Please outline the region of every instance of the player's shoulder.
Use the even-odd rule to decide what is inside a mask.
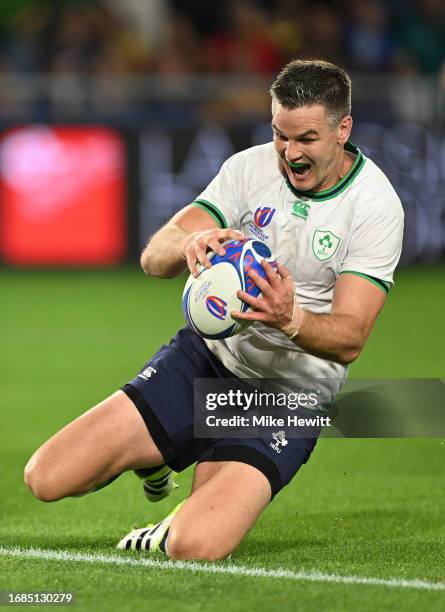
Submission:
[[[377,164],[371,159],[363,155],[363,167],[359,175],[354,182],[354,195],[356,196],[359,206],[366,203],[371,205],[376,212],[381,212],[387,215],[391,214],[397,217],[403,218],[404,213],[401,201],[396,191],[387,176]]]

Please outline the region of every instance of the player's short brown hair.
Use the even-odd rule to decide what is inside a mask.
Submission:
[[[285,108],[292,109],[307,105],[321,104],[325,106],[331,122],[336,126],[343,118],[351,113],[351,80],[348,74],[341,68],[329,62],[322,60],[293,60],[284,67],[278,75],[270,89],[271,97]]]

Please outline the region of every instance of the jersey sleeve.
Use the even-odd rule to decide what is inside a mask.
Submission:
[[[196,198],[192,204],[201,208],[210,214],[216,221],[220,228],[238,228],[240,215],[239,204],[241,202],[242,178],[242,166],[239,155],[235,155],[228,159],[222,166],[220,171],[200,195]]]
[[[383,212],[375,212],[364,219],[352,233],[346,254],[341,266],[339,273],[354,273],[368,278],[387,292],[393,284],[393,274],[401,254],[403,235],[403,211],[399,202],[399,210],[394,211],[394,206],[390,214]]]

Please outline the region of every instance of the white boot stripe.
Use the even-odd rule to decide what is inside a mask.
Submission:
[[[142,540],[141,545],[141,550],[150,550],[150,546],[151,538],[149,531],[144,537]]]

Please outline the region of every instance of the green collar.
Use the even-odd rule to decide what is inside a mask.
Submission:
[[[301,197],[307,197],[315,201],[322,201],[333,198],[343,192],[352,182],[359,173],[363,167],[365,162],[365,158],[359,149],[349,141],[344,146],[345,150],[356,155],[356,158],[351,168],[348,172],[338,183],[331,187],[322,191],[315,192],[309,191],[301,191],[292,186],[287,176],[285,180],[287,185],[294,195]]]

